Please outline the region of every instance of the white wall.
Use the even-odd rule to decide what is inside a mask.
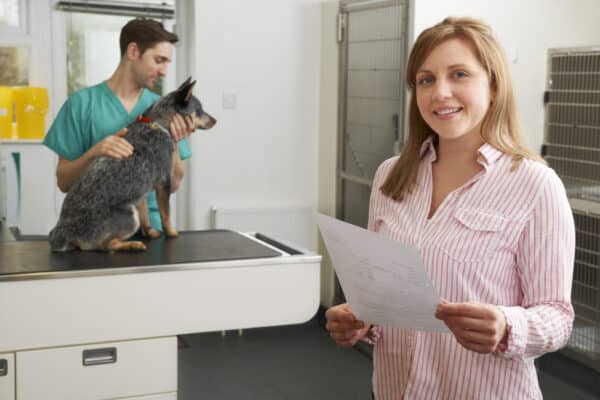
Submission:
[[[414,0],[414,39],[424,29],[440,21],[447,16],[471,16],[483,19],[491,25],[510,59],[521,121],[529,144],[535,150],[539,152],[544,136],[544,125],[543,93],[546,87],[547,59],[547,48],[600,45],[600,2],[596,0],[507,0],[503,1],[461,0],[446,2],[435,0]]]
[[[320,9],[318,0],[260,0],[246,1],[224,0],[205,0],[195,3],[195,68],[194,79],[198,80],[194,93],[202,100],[205,109],[219,121],[211,131],[197,132],[191,141],[193,154],[186,184],[190,187],[188,223],[189,229],[202,229],[210,227],[210,207],[278,207],[308,205],[316,209],[317,189],[320,38]],[[236,94],[238,107],[233,110],[222,108],[222,97],[224,92]]]
[[[336,24],[339,2],[332,0],[324,0],[321,5],[321,68],[319,125],[318,180],[318,211],[327,215],[336,216],[336,191],[337,155],[338,135],[338,114],[339,70],[338,66],[339,48],[337,41],[337,28]],[[321,237],[319,237],[318,252],[323,255],[321,266],[321,305],[328,307],[334,304],[335,286],[334,275],[330,259]]]

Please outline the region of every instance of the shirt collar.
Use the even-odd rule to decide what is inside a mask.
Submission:
[[[420,150],[420,156],[422,160],[427,154],[432,154],[433,158],[431,161],[434,162],[437,156],[433,142],[434,137],[435,136],[431,135],[422,143]]]
[[[501,157],[503,153],[499,150],[487,143],[485,143],[476,151],[480,157],[478,157],[478,162],[487,168],[491,165]],[[420,150],[420,155],[421,159],[422,159],[429,154],[431,154],[431,162],[434,162],[437,158],[437,156],[434,144],[434,136],[430,135],[422,144]]]
[[[479,157],[478,159],[481,164],[485,167],[489,167],[491,165],[501,157],[503,153],[499,150],[487,143],[484,143],[478,150]]]

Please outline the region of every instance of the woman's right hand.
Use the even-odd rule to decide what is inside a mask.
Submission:
[[[360,339],[366,335],[370,327],[362,321],[358,320],[347,304],[346,303],[334,306],[328,309],[325,315],[327,320],[326,328],[329,332],[331,338],[335,341],[337,345],[344,347],[350,347],[355,345]]]
[[[133,154],[133,146],[126,140],[122,138],[127,132],[127,128],[123,128],[115,134],[106,137],[91,148],[89,155],[91,159],[106,156],[118,159],[129,157]]]

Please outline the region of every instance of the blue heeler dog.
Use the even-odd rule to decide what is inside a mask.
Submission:
[[[189,77],[177,90],[162,97],[150,107],[134,122],[130,124],[123,138],[130,142],[134,150],[130,157],[122,159],[103,157],[95,159],[73,186],[64,199],[59,220],[48,236],[52,251],[91,250],[116,251],[121,250],[145,250],[145,245],[140,241],[125,241],[141,228],[142,235],[155,238],[160,236],[159,232],[151,228],[145,199],[152,190],[156,190],[158,207],[166,237],[175,237],[179,234],[171,225],[169,213],[169,202],[173,161],[174,142],[167,128],[173,114],[191,115],[197,128],[208,129],[215,125],[216,120],[204,111],[199,100],[191,94],[194,83]]]

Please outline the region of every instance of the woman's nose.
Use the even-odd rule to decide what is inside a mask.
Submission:
[[[432,98],[435,100],[441,99],[445,99],[452,96],[452,89],[450,83],[445,80],[441,79],[436,81],[432,92]]]

